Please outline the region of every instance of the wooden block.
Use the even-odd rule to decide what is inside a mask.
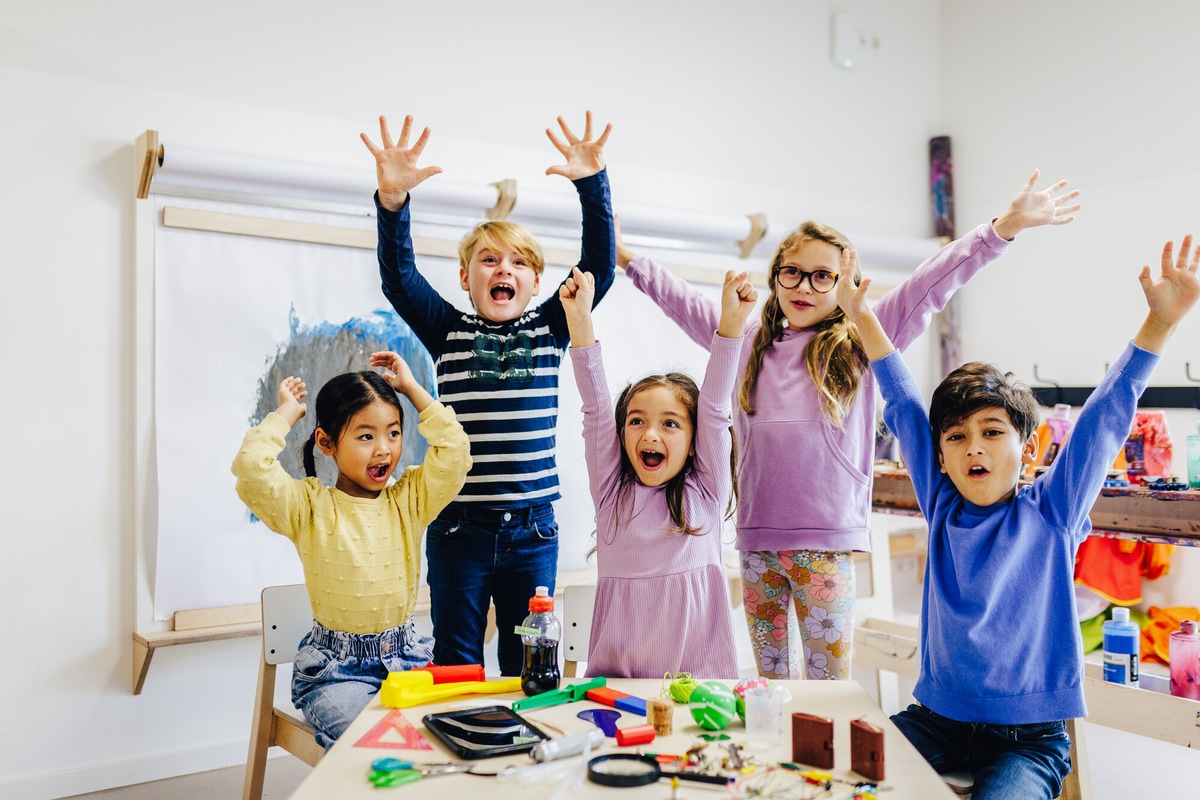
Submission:
[[[615,707],[616,700],[630,696],[626,693],[622,692],[606,687],[595,688],[588,690],[585,695],[588,700],[612,707]]]
[[[175,631],[186,631],[232,625],[241,625],[257,622],[261,624],[261,603],[178,611],[173,616]]]

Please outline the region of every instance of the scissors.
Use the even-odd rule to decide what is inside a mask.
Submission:
[[[393,758],[380,758],[372,762],[369,778],[372,784],[378,788],[401,786],[424,778],[456,773],[469,773],[474,765],[457,763],[431,764],[419,763]]]

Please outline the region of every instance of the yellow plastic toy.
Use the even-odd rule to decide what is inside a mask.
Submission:
[[[494,681],[467,681],[446,683],[434,685],[432,673],[421,671],[391,672],[382,685],[379,695],[382,705],[392,708],[406,708],[453,696],[465,694],[496,694],[517,692],[521,691],[521,681],[520,677]]]

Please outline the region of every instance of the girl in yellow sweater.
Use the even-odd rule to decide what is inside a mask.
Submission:
[[[292,376],[279,384],[279,407],[248,433],[233,464],[239,497],[268,528],[293,540],[301,560],[314,617],[314,629],[303,639],[294,664],[292,699],[316,731],[317,741],[328,749],[377,692],[388,673],[427,665],[432,657],[432,640],[417,634],[412,621],[419,579],[420,539],[426,527],[461,489],[471,464],[468,440],[452,409],[436,401],[414,378],[406,362],[395,352],[378,352],[371,355],[370,366],[388,369],[383,376],[370,370],[339,375],[327,382],[316,398],[316,427],[303,455],[308,478],[294,480],[277,461],[288,430],[307,413],[305,384]],[[419,413],[418,430],[430,446],[421,465],[408,467],[393,483],[389,482],[402,454],[402,415],[397,393],[405,395]],[[335,487],[326,487],[314,476],[313,447],[334,459],[339,471]]]

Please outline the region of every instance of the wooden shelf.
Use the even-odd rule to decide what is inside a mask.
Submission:
[[[1093,530],[1092,535],[1188,546],[1200,546],[1200,490],[1158,491],[1130,486],[1103,488],[1090,513]],[[890,465],[877,465],[875,469],[872,499],[873,509],[878,512],[920,515],[914,491],[907,471]]]

